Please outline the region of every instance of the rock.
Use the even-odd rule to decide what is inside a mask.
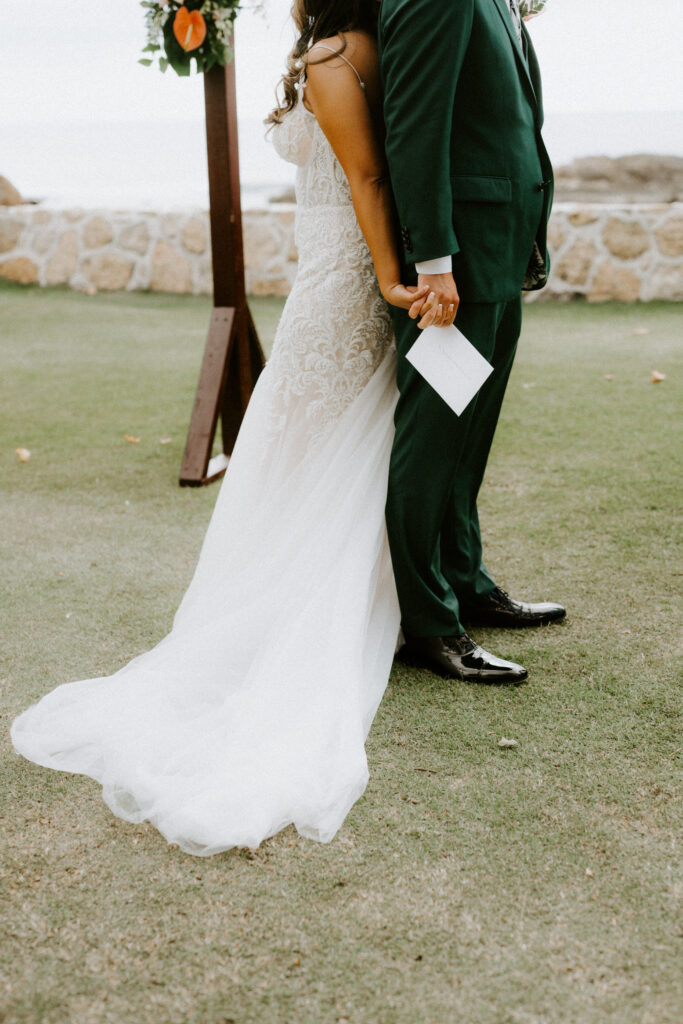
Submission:
[[[589,302],[602,302],[609,301],[632,302],[637,301],[640,295],[640,279],[630,270],[605,261],[598,270],[587,297]]]
[[[566,237],[565,228],[558,216],[551,217],[548,225],[547,238],[549,247],[555,250],[559,250],[564,242]]]
[[[97,253],[82,262],[82,271],[85,278],[98,290],[112,291],[125,289],[132,275],[134,265],[132,260],[115,253],[105,252],[107,253]]]
[[[211,256],[204,256],[199,260],[198,264],[195,290],[197,294],[211,294],[213,290],[213,270]]]
[[[596,246],[588,239],[578,239],[571,247],[558,264],[555,271],[558,277],[569,284],[577,286],[585,284],[598,253]]]
[[[581,208],[569,214],[568,219],[573,226],[580,227],[586,226],[595,223],[599,219],[597,213],[593,210],[589,208]]]
[[[72,290],[78,291],[88,295],[95,295],[97,292],[97,288],[80,273],[76,273],[70,280],[69,285]]]
[[[660,264],[652,273],[645,286],[643,298],[647,301],[658,300],[683,301],[683,264]]]
[[[679,156],[670,156],[645,153],[625,155],[614,160],[619,173],[626,179],[633,183],[647,185],[656,180],[660,183],[664,182],[673,183],[680,187],[683,179],[683,158]]]
[[[21,205],[24,201],[21,195],[8,179],[0,175],[0,205],[8,206]]]
[[[60,239],[56,248],[47,265],[46,272],[46,284],[52,285],[67,283],[76,270],[78,261],[78,245],[77,232],[69,229]]]
[[[9,251],[15,247],[23,229],[23,222],[12,217],[5,218],[4,215],[0,220],[0,253]]]
[[[94,249],[101,248],[113,240],[113,232],[110,224],[103,216],[96,216],[89,219],[82,228],[82,236],[84,244],[87,248]]]
[[[187,293],[192,291],[192,283],[189,263],[178,255],[170,244],[159,241],[154,248],[152,264],[152,272],[149,286],[151,291],[161,291],[177,293]]]
[[[57,239],[57,233],[53,228],[39,229],[33,232],[31,247],[38,254],[43,255],[51,250],[55,246]]]
[[[277,296],[284,297],[288,295],[291,289],[291,284],[285,277],[271,278],[265,275],[260,275],[252,272],[249,276],[249,285],[248,289],[249,293],[255,296]]]
[[[615,217],[610,217],[603,231],[603,240],[606,246],[613,255],[622,260],[628,260],[633,259],[645,252],[650,246],[650,240],[642,225],[636,221],[628,221]]]
[[[559,175],[570,173],[577,175],[585,182],[600,182],[613,180],[616,170],[614,161],[606,156],[589,156],[576,159],[569,165],[559,168]]]
[[[142,221],[135,224],[129,225],[121,230],[119,238],[120,243],[123,248],[142,254],[146,252],[149,245],[150,239],[149,231],[146,223]]]
[[[181,237],[184,248],[189,252],[201,254],[206,250],[208,241],[208,235],[205,222],[197,218],[193,218],[187,221],[183,228]]]
[[[679,214],[672,217],[668,220],[655,232],[658,248],[663,255],[674,257],[683,255],[683,215]]]
[[[17,258],[6,260],[0,264],[0,276],[13,281],[23,284],[29,284],[36,283],[38,279],[38,267],[33,261],[25,257],[17,257]]]
[[[182,218],[180,214],[176,212],[169,212],[162,215],[160,227],[160,236],[168,241],[177,242],[179,234],[179,229]]]
[[[263,270],[281,250],[281,241],[278,230],[265,218],[252,215],[245,221],[244,242],[245,265],[256,270]]]
[[[576,295],[581,294],[580,290],[576,291],[568,290],[556,279],[554,265],[548,283],[544,288],[535,291],[522,293],[523,301],[529,304],[537,303],[544,304],[551,302],[568,302],[573,300]]]
[[[268,202],[273,203],[296,203],[296,197],[295,190],[293,187],[268,197]]]
[[[555,197],[557,201],[570,201],[575,200],[593,202],[613,201],[634,202],[673,202],[683,200],[683,158],[675,156],[662,156],[647,154],[635,154],[616,158],[597,156],[578,159],[567,165],[556,169]]]

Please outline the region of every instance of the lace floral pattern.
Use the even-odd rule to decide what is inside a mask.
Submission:
[[[266,372],[270,387],[277,399],[273,407],[272,432],[279,433],[284,427],[293,402],[300,398],[309,426],[308,445],[322,442],[330,427],[367,385],[393,340],[389,312],[377,284],[371,256],[355,216],[348,181],[318,123],[301,101],[273,131],[273,142],[280,156],[298,165],[296,188],[297,206],[296,241],[299,252],[299,270],[278,327],[273,350]]]

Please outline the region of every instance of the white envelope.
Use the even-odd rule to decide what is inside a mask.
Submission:
[[[457,415],[461,414],[474,397],[493,370],[491,365],[456,327],[451,325],[447,327],[430,326],[423,330],[406,357],[432,387]]]

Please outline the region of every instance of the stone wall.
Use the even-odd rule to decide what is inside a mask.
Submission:
[[[204,211],[166,212],[60,209],[26,204],[0,209],[0,276],[14,281],[44,285],[63,285],[92,294],[99,290],[146,290],[181,293],[209,294],[212,288],[208,215]],[[683,301],[683,204],[557,204],[553,212],[549,234],[553,265],[549,287],[529,296],[530,301],[564,300],[581,295],[592,302],[667,299]],[[279,203],[244,213],[245,258],[248,292],[257,295],[287,295],[295,275],[297,254],[294,239],[294,205]]]
[[[180,293],[210,294],[212,289],[209,220],[206,211],[158,212],[68,209],[62,210],[26,204],[0,209],[0,276],[22,283],[66,286],[92,294],[99,290],[145,290]],[[294,205],[273,203],[269,208],[244,212],[245,260],[248,292],[260,295],[287,295],[295,275],[297,256],[293,239]]]
[[[592,302],[614,300],[626,302],[666,299],[683,301],[683,204],[556,204],[549,227],[549,243],[552,259],[552,271],[547,288],[529,296],[531,301],[561,300],[581,296]]]

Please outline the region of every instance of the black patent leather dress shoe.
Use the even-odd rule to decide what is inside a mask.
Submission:
[[[502,588],[496,587],[491,593],[469,605],[461,603],[460,612],[461,621],[471,624],[517,628],[543,625],[563,619],[566,615],[566,609],[561,605],[549,602],[537,603],[530,603],[515,601]]]
[[[457,679],[468,682],[517,685],[527,679],[529,673],[522,666],[497,658],[480,647],[466,634],[453,637],[434,637],[418,638],[406,636],[406,641],[399,653],[398,657],[407,664],[428,669],[444,677]]]

